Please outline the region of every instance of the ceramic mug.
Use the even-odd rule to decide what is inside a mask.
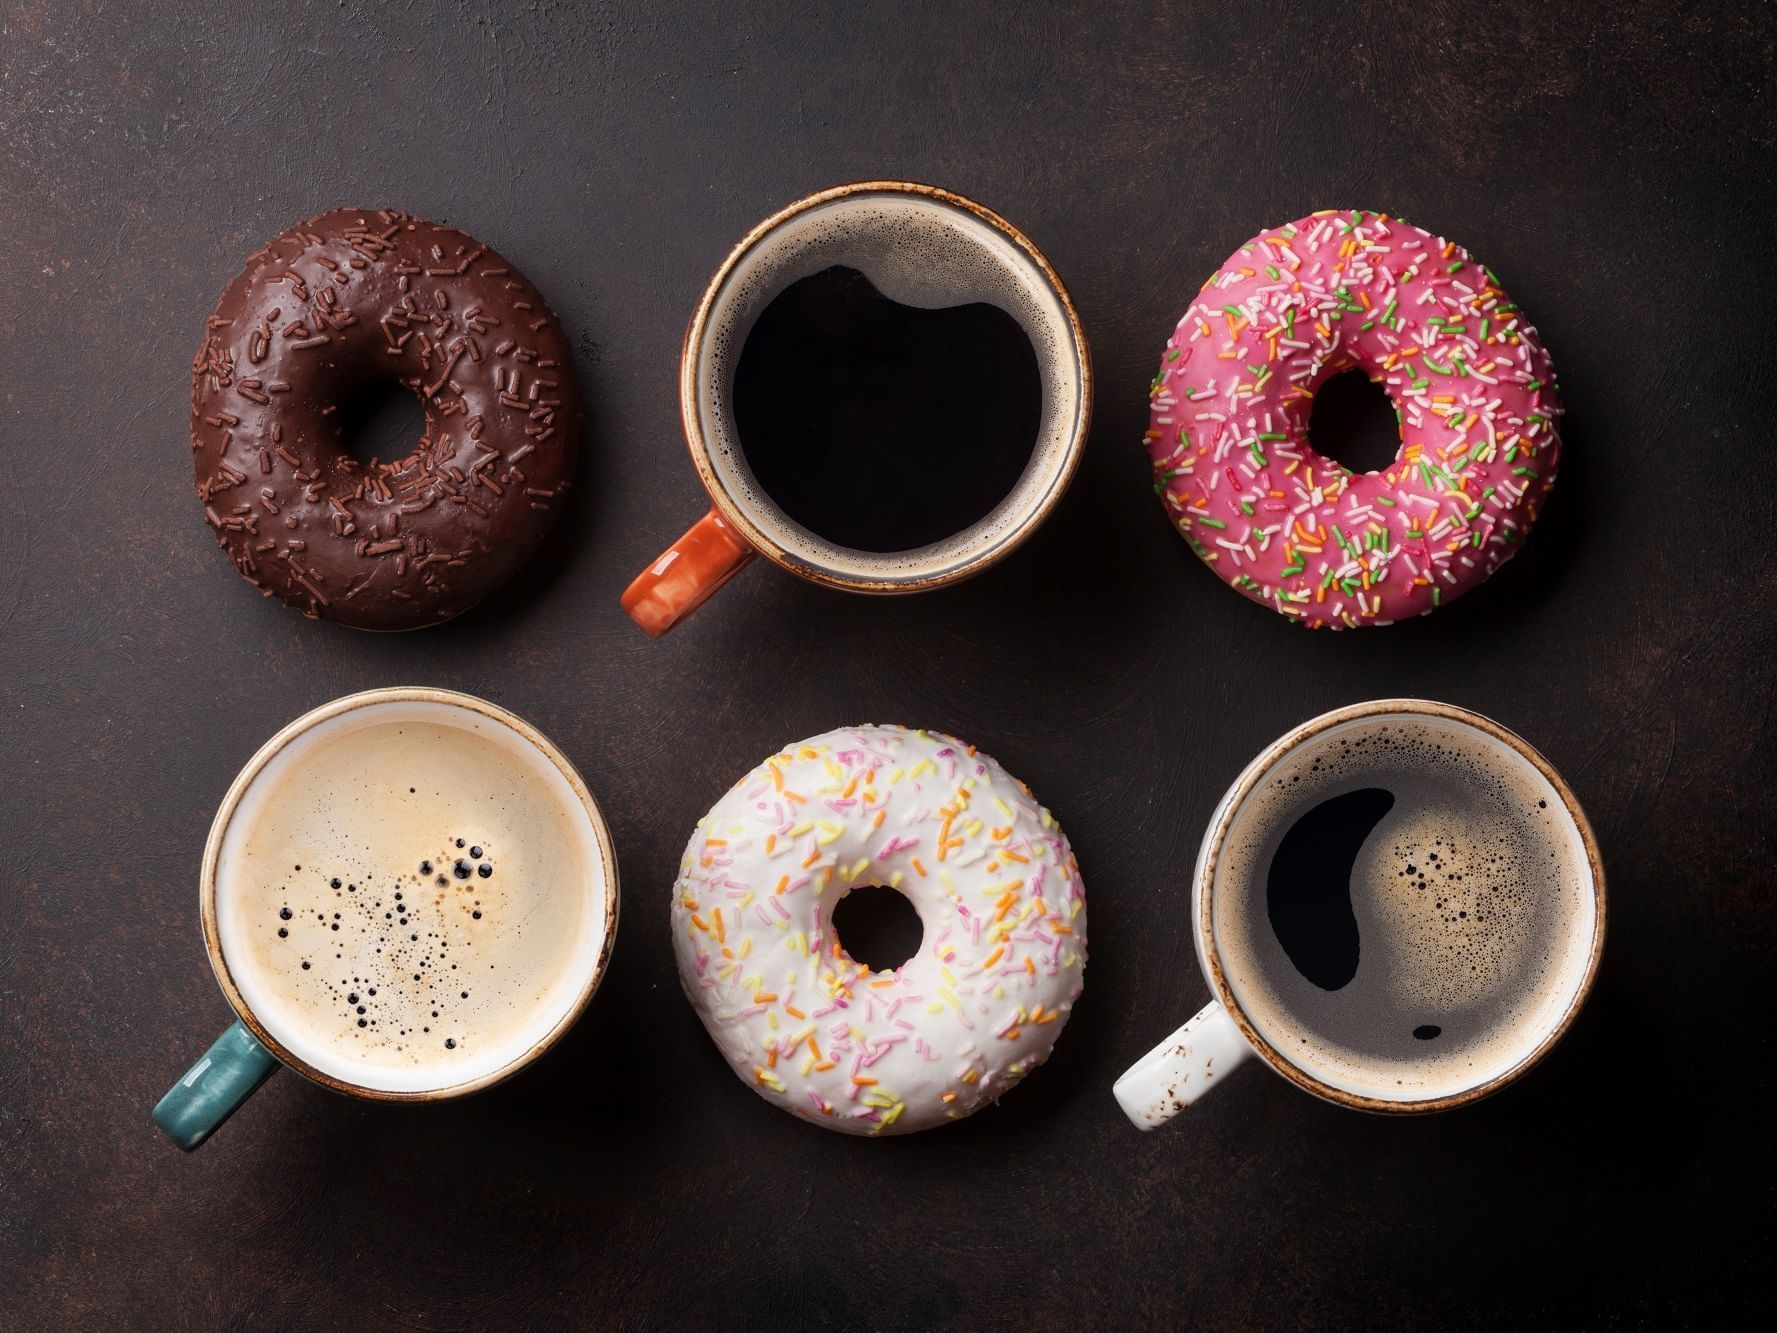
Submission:
[[[866,181],[827,189],[803,198],[760,223],[731,251],[708,285],[686,331],[680,362],[680,412],[691,459],[711,500],[711,510],[631,583],[621,599],[626,612],[650,635],[664,634],[759,555],[801,578],[841,590],[880,594],[916,593],[953,583],[991,566],[1021,543],[1053,511],[1074,471],[1088,430],[1093,382],[1085,336],[1071,299],[1048,261],[1016,227],[984,206],[941,188],[901,181]],[[738,439],[731,399],[741,349],[760,311],[790,284],[839,263],[862,268],[888,296],[925,307],[989,299],[1019,321],[1036,352],[1044,399],[1032,461],[1006,498],[984,518],[951,537],[915,551],[878,553],[838,546],[796,523],[755,485]],[[899,297],[896,282],[916,295]]]
[[[1470,1103],[1506,1086],[1539,1062],[1570,1025],[1591,989],[1605,936],[1605,879],[1594,835],[1573,793],[1540,753],[1505,727],[1478,714],[1425,699],[1379,700],[1336,709],[1299,726],[1268,746],[1232,783],[1212,815],[1195,867],[1190,910],[1197,956],[1213,998],[1193,1017],[1140,1059],[1115,1084],[1114,1095],[1130,1120],[1150,1131],[1222,1084],[1254,1056],[1293,1084],[1330,1102],[1368,1112],[1425,1113]],[[1371,761],[1346,759],[1353,743],[1392,746],[1391,752],[1426,756],[1422,779],[1429,794],[1458,761],[1435,758],[1444,752],[1472,757],[1461,761],[1466,773],[1487,766],[1483,786],[1520,805],[1536,858],[1512,866],[1542,865],[1541,850],[1555,859],[1557,870],[1496,879],[1485,857],[1447,844],[1439,866],[1437,794],[1413,805],[1410,821],[1397,827],[1378,821],[1335,838],[1350,863],[1331,853],[1332,877],[1356,883],[1351,871],[1375,834],[1383,869],[1369,907],[1354,906],[1350,924],[1352,978],[1365,981],[1340,998],[1344,973],[1316,982],[1300,976],[1277,935],[1272,883],[1291,816],[1286,786],[1338,761],[1340,782],[1352,790],[1378,791],[1347,775]],[[1411,1028],[1414,1008],[1463,1000],[1450,1011],[1473,1028],[1474,1045],[1438,1048],[1453,1035],[1434,1023]],[[1354,1031],[1382,1028],[1362,1044],[1325,1037],[1336,1028],[1323,1021],[1339,1006]],[[1383,938],[1362,944],[1373,923]],[[1520,970],[1512,972],[1501,955],[1511,952]],[[1410,768],[1389,769],[1413,785]],[[1488,823],[1489,841],[1508,825]],[[1466,847],[1481,848],[1482,837],[1460,839]],[[1467,866],[1468,886],[1454,882]]]
[[[552,1047],[580,1015],[604,975],[618,922],[618,874],[612,839],[595,800],[567,758],[534,727],[502,708],[473,696],[435,688],[403,687],[366,691],[334,700],[296,719],[266,742],[234,779],[210,827],[200,873],[200,912],[205,945],[218,982],[237,1018],[155,1107],[154,1121],[181,1149],[194,1150],[279,1068],[287,1067],[334,1091],[374,1101],[423,1102],[460,1096],[508,1079]],[[284,1000],[242,963],[250,947],[224,919],[247,892],[232,885],[229,873],[250,827],[292,763],[360,726],[421,720],[474,733],[518,756],[564,816],[583,895],[576,935],[528,1025],[500,1038],[488,1053],[450,1067],[370,1074],[312,1037],[294,1017],[301,1004]],[[246,997],[254,989],[263,997],[257,1006]],[[483,882],[464,874],[470,887]]]

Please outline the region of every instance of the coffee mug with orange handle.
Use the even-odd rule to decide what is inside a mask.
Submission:
[[[1089,423],[1092,381],[1087,345],[1077,313],[1057,274],[1036,247],[1010,223],[984,206],[938,187],[898,181],[869,181],[835,187],[805,197],[759,224],[732,250],[709,284],[687,330],[680,362],[680,409],[692,460],[713,507],[632,582],[621,599],[626,612],[650,635],[663,635],[759,555],[806,580],[849,591],[888,595],[924,591],[961,580],[995,563],[1024,540],[1053,510],[1077,466]],[[790,284],[838,264],[863,271],[885,295],[923,308],[987,301],[1017,320],[1036,352],[1043,402],[1032,458],[1006,498],[980,520],[942,540],[910,551],[876,552],[839,546],[795,522],[756,485],[738,440],[731,398],[740,350],[760,311]]]

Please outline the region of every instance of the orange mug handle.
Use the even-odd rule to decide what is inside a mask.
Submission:
[[[631,582],[620,600],[625,611],[649,636],[660,637],[705,601],[754,559],[755,551],[716,510],[712,509]]]

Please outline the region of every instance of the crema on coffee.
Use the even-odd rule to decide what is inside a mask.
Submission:
[[[1508,1068],[1558,1023],[1588,965],[1595,907],[1589,862],[1571,819],[1549,781],[1508,747],[1483,733],[1428,717],[1367,717],[1332,729],[1291,750],[1237,811],[1229,827],[1212,897],[1212,924],[1225,972],[1244,1013],[1282,1056],[1337,1087],[1384,1099],[1417,1100],[1472,1086]]]
[[[361,1086],[396,1091],[454,1086],[491,1075],[525,1054],[577,1006],[605,935],[604,863],[573,787],[551,759],[496,719],[442,704],[404,701],[346,712],[297,736],[254,777],[229,822],[216,864],[216,922],[223,960],[248,1007],[290,1052],[319,1071]]]

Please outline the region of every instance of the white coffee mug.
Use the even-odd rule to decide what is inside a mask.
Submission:
[[[1207,1094],[1254,1055],[1304,1090],[1343,1106],[1389,1114],[1443,1110],[1476,1101],[1515,1080],[1539,1061],[1569,1027],[1592,986],[1603,943],[1605,919],[1604,877],[1594,834],[1572,792],[1543,757],[1509,730],[1477,714],[1442,703],[1391,698],[1339,708],[1301,725],[1268,746],[1231,785],[1216,808],[1199,852],[1192,887],[1192,920],[1197,956],[1214,996],[1206,1006],[1133,1065],[1113,1086],[1118,1102],[1137,1128],[1152,1130]],[[1236,881],[1225,873],[1233,840],[1257,837],[1242,821],[1276,776],[1342,742],[1389,727],[1441,732],[1473,751],[1551,813],[1547,822],[1574,872],[1560,891],[1574,896],[1562,910],[1558,957],[1541,973],[1546,983],[1512,1010],[1520,1015],[1464,1068],[1448,1068],[1428,1055],[1423,1068],[1382,1061],[1367,1069],[1361,1058],[1326,1056],[1281,1020],[1279,1001],[1269,1000],[1262,1016],[1252,1002],[1263,995],[1253,961],[1232,958],[1219,934],[1236,908],[1258,910],[1253,898],[1267,893],[1256,859]]]

